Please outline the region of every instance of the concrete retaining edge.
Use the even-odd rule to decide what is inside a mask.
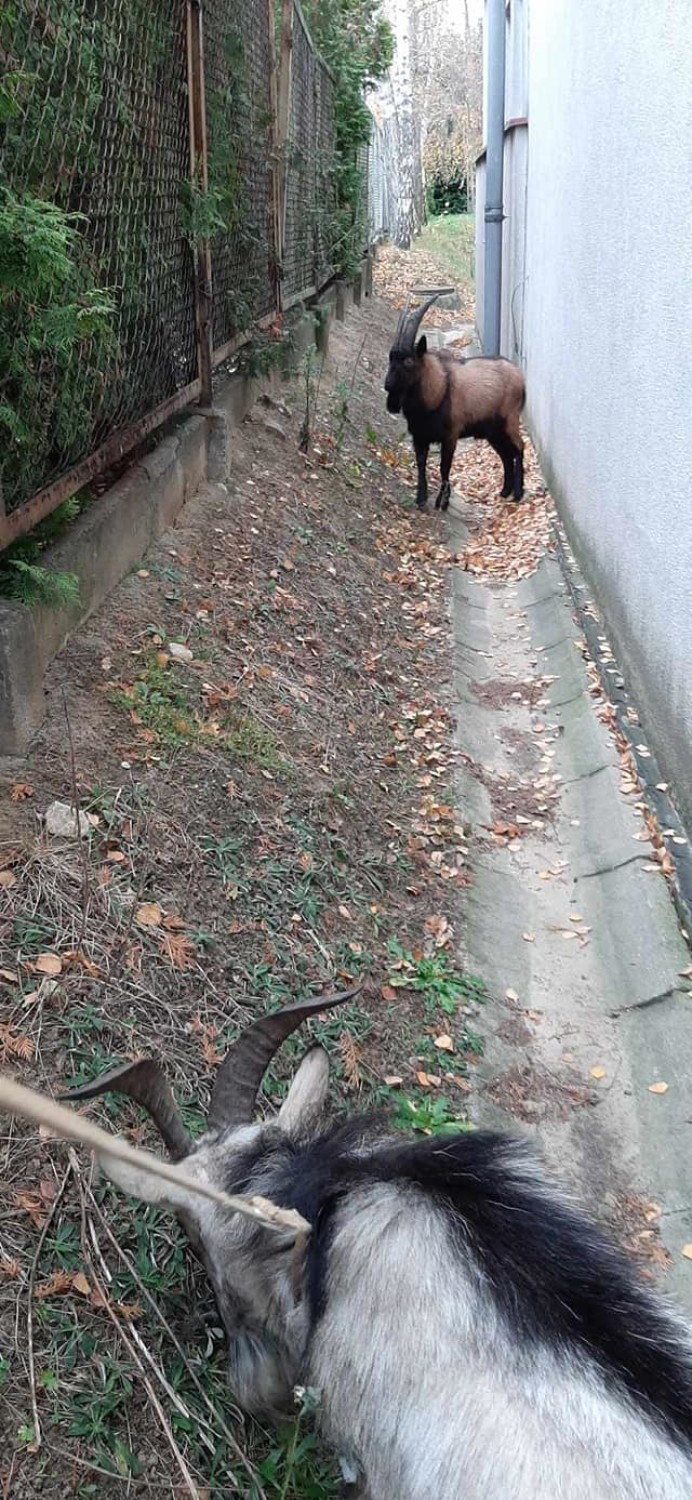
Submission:
[[[224,480],[233,469],[230,436],[262,393],[278,392],[283,380],[278,370],[257,380],[237,372],[220,382],[213,409],[191,408],[167,424],[155,449],[137,461],[111,488],[79,517],[67,534],[45,551],[41,562],[50,571],[75,573],[79,583],[79,605],[29,607],[0,598],[0,757],[21,756],[44,714],[44,675],[52,659],[119,582],[141,560],[149,546],[173,523],[187,500],[195,494],[202,482]],[[337,282],[314,300],[296,323],[294,331],[294,362],[312,345],[327,354],[331,319],[344,317],[348,304],[359,304],[363,290],[367,296],[372,274],[369,263],[352,283]]]

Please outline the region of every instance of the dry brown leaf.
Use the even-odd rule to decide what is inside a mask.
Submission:
[[[58,976],[62,971],[63,965],[61,957],[57,954],[50,952],[45,952],[38,955],[33,965],[34,970],[40,973],[51,976]]]
[[[385,985],[381,987],[380,994],[384,1000],[389,1002],[397,1000],[397,994],[395,989],[389,985]]]
[[[343,1060],[345,1080],[348,1086],[355,1089],[360,1086],[361,1079],[359,1065],[361,1053],[350,1033],[344,1030],[341,1034],[338,1045]]]
[[[138,925],[142,927],[157,927],[161,924],[163,916],[162,908],[156,903],[152,902],[147,902],[141,904],[137,909],[135,915],[135,919]]]
[[[142,1310],[140,1304],[136,1303],[124,1303],[115,1301],[111,1305],[116,1314],[126,1320],[131,1320],[141,1315]],[[94,1294],[92,1293],[92,1303],[94,1300]],[[198,1498],[201,1493],[198,1489]]]
[[[8,1057],[14,1057],[24,1061],[30,1061],[34,1054],[34,1045],[31,1039],[8,1024],[0,1023],[0,1062]]]
[[[173,967],[181,971],[187,971],[192,967],[196,953],[195,943],[189,938],[180,933],[165,933],[162,937],[162,951]]]
[[[72,1276],[72,1287],[81,1295],[87,1297],[91,1296],[92,1288],[84,1272],[81,1271]]]
[[[659,1095],[665,1094],[668,1090],[669,1086],[666,1082],[658,1081],[648,1086],[648,1091],[654,1094]]]
[[[422,1087],[427,1088],[431,1086],[431,1081],[429,1076],[425,1071],[421,1070],[416,1072],[415,1076],[417,1081]]]
[[[438,1050],[450,1053],[454,1053],[454,1043],[452,1038],[447,1034],[441,1034],[434,1039],[434,1045]]]
[[[519,997],[516,991],[512,988],[508,988],[505,992],[505,997],[511,1002],[518,1002]]]
[[[17,882],[17,877],[11,870],[0,871],[0,889],[11,889]]]
[[[185,930],[188,925],[182,917],[174,914],[164,916],[162,924],[167,931],[172,931],[177,932]]]
[[[45,1203],[39,1192],[28,1190],[20,1190],[12,1195],[11,1201],[14,1206],[27,1214],[36,1228],[41,1229],[45,1222]]]
[[[686,1243],[682,1248],[682,1255],[687,1259],[692,1260],[692,1243]]]
[[[11,801],[17,803],[32,798],[34,794],[34,790],[32,786],[23,782],[17,782],[11,787],[9,795]]]
[[[397,1088],[401,1086],[403,1082],[403,1078],[398,1075],[384,1075],[384,1082],[388,1087]]]
[[[606,1075],[606,1070],[600,1066],[596,1066],[591,1069],[591,1075],[594,1079],[599,1080],[603,1079]]]
[[[71,1290],[73,1282],[73,1277],[71,1273],[60,1270],[56,1270],[46,1281],[36,1285],[33,1296],[38,1300],[44,1300],[55,1295],[63,1295]]]
[[[5,968],[0,968],[0,979],[4,980],[9,983],[18,983],[19,979],[18,973],[12,970]]]

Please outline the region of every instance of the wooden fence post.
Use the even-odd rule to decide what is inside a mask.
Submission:
[[[190,156],[192,192],[208,193],[208,160],[204,62],[204,45],[201,0],[188,0],[187,17],[187,44]],[[195,304],[197,331],[199,376],[201,384],[200,403],[209,407],[212,403],[212,365],[213,342],[212,313],[213,309],[211,248],[209,236],[199,236],[196,242]]]

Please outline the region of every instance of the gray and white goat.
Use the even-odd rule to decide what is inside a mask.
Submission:
[[[257,1021],[232,1046],[216,1076],[206,1133],[194,1144],[188,1137],[159,1064],[149,1059],[123,1066],[67,1097],[84,1099],[112,1089],[138,1100],[152,1115],[171,1155],[193,1176],[232,1193],[262,1194],[281,1207],[297,1209],[312,1226],[307,1239],[268,1230],[113,1159],[105,1168],[124,1191],[177,1212],[205,1262],[228,1338],[231,1386],[242,1406],[261,1415],[278,1415],[290,1408],[295,1383],[320,1389],[322,1432],[359,1469],[369,1500],[675,1500],[692,1498],[692,1343],[686,1329],[638,1279],[622,1254],[561,1197],[522,1142],[481,1132],[418,1140],[387,1136],[371,1119],[320,1127],[328,1083],[328,1058],[319,1047],[306,1054],[274,1123],[252,1123],[261,1077],[280,1044],[306,1018],[349,997],[336,996],[295,1006]]]

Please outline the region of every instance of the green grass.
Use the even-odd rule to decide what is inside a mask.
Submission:
[[[461,282],[473,293],[475,282],[475,219],[473,214],[460,215],[445,215],[431,218],[421,234],[418,243],[420,249],[436,259],[440,266],[458,288]]]

